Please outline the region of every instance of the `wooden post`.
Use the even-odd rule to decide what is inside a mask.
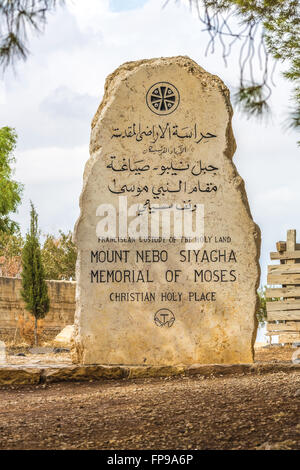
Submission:
[[[288,230],[287,233],[287,241],[286,248],[288,252],[297,250],[296,249],[296,230],[294,229],[292,230]],[[295,264],[295,260],[293,259],[288,259],[290,260],[286,260],[286,264]],[[288,287],[293,287],[293,285],[288,285]],[[297,298],[291,298],[291,300],[295,300]]]
[[[292,229],[287,231],[287,237],[286,250],[289,252],[293,251],[293,253],[296,249],[296,230],[294,229]],[[286,264],[295,264],[295,260],[293,259],[287,259],[286,262]],[[293,287],[293,285],[287,285],[287,287]],[[291,298],[290,300],[294,300],[297,298],[293,297],[295,298]],[[280,340],[280,335],[279,338]]]
[[[292,230],[288,230],[287,233],[287,238],[286,251],[295,251],[296,249],[296,230],[294,229]],[[292,264],[296,261],[294,260],[287,260],[288,265],[289,264]]]
[[[276,243],[277,252],[270,253],[271,260],[279,260],[281,264],[268,266],[268,284],[281,284],[282,287],[271,287],[266,290],[266,298],[278,298],[277,300],[267,301],[267,313],[268,323],[267,328],[268,330],[267,335],[271,337],[278,334],[280,343],[289,343],[299,341],[300,335],[300,243],[296,243],[296,230],[287,230],[287,241],[280,241]]]

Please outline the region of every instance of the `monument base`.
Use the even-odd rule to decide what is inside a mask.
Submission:
[[[122,366],[88,365],[53,364],[28,366],[24,365],[18,365],[14,366],[10,365],[0,366],[0,386],[17,385],[38,385],[42,383],[93,381],[107,379],[132,379],[141,378],[179,376],[183,375],[188,376],[210,377],[243,375],[250,374],[262,374],[282,372],[285,373],[291,373],[300,372],[300,364],[274,363],[256,363],[252,364],[218,365],[220,364],[207,365],[197,364],[188,367],[180,366],[158,367],[160,366],[132,366],[128,367]]]

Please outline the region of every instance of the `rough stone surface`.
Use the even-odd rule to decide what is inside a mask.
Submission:
[[[145,366],[135,366],[137,367],[131,366],[129,369],[129,378],[150,377],[165,377],[172,376],[181,375],[185,373],[185,368],[182,366]]]
[[[91,366],[87,367],[81,366],[70,366],[58,368],[46,368],[43,372],[42,376],[42,380],[48,383],[54,382],[73,381],[84,381],[104,379],[118,379],[127,377],[129,372],[127,368],[115,366],[110,367],[97,365],[99,366]]]
[[[53,342],[55,346],[61,347],[65,347],[69,348],[71,345],[73,340],[74,332],[74,325],[67,325],[55,338]]]
[[[41,373],[41,369],[33,367],[14,367],[4,366],[0,368],[0,386],[11,385],[22,385],[26,384],[30,385],[37,384],[40,382]]]
[[[259,277],[260,230],[252,219],[242,178],[238,174],[232,159],[236,147],[231,125],[232,111],[228,90],[219,78],[208,73],[187,57],[173,57],[126,63],[108,77],[103,100],[93,120],[90,145],[90,158],[86,164],[80,204],[81,213],[75,228],[75,240],[78,247],[75,328],[75,346],[73,352],[73,360],[84,364],[173,365],[249,363],[253,362],[253,347],[257,326],[255,315]],[[199,251],[198,260],[187,240],[165,238],[162,242],[145,242],[144,238],[131,243],[128,235],[124,241],[107,241],[99,236],[98,226],[103,219],[99,210],[100,204],[110,204],[117,208],[121,197],[127,196],[128,207],[138,203],[142,224],[150,211],[156,211],[154,204],[179,210],[189,210],[198,204],[204,206],[204,244]],[[155,112],[155,93],[165,93],[161,86],[170,87],[170,95],[174,97],[171,112],[163,111],[162,98],[158,100],[159,109]],[[106,273],[120,271],[121,278],[125,270],[130,271],[130,281],[112,282]],[[115,251],[122,254],[122,261],[105,262],[98,253],[114,255]],[[153,250],[167,251],[167,261],[154,262]],[[131,272],[141,271],[145,282],[133,281]],[[137,251],[149,250],[149,259],[137,259]],[[169,317],[155,319],[160,309],[167,309]],[[136,293],[144,296],[152,294],[155,298],[137,300]],[[120,294],[132,295],[134,300],[120,300]],[[167,282],[167,271],[173,276],[173,282]],[[129,250],[127,262],[121,251]],[[167,302],[161,295],[166,293],[171,297]],[[178,269],[178,278],[174,283],[174,271]]]

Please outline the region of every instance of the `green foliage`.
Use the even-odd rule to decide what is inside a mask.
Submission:
[[[258,320],[261,325],[262,325],[266,322],[267,318],[267,311],[266,307],[267,299],[268,299],[268,302],[274,301],[278,301],[280,299],[278,298],[272,297],[274,298],[267,298],[266,295],[266,286],[262,287],[262,286],[258,289],[259,305],[256,314]]]
[[[235,94],[235,102],[241,107],[248,117],[254,116],[258,117],[265,116],[269,109],[267,102],[271,95],[272,75],[269,70],[269,58],[272,57],[276,61],[285,62],[288,68],[284,73],[285,78],[293,82],[295,86],[292,96],[292,109],[289,119],[289,127],[300,128],[300,0],[188,0],[192,9],[196,9],[200,21],[205,25],[205,29],[209,35],[207,51],[214,52],[216,39],[220,41],[225,64],[235,44],[239,45],[240,53],[239,57],[240,77],[239,91]],[[255,58],[259,60],[261,74],[257,68],[254,76],[253,62]],[[173,1],[177,2],[181,0],[166,0],[165,5]]]
[[[75,269],[77,254],[77,250],[75,245],[72,240],[72,234],[70,231],[66,234],[60,231],[58,240],[54,236],[48,234],[44,243],[42,251],[42,258],[45,269],[45,275],[47,279],[58,280],[75,280]]]
[[[44,269],[42,261],[41,252],[39,241],[38,224],[38,217],[32,202],[31,204],[31,222],[30,229],[26,236],[25,244],[22,253],[22,289],[21,294],[25,302],[25,307],[35,318],[35,342],[37,345],[37,320],[44,318],[49,310],[50,304],[47,285],[45,281]]]
[[[0,232],[0,256],[6,256],[12,258],[21,256],[24,243],[24,239],[22,238],[21,234],[18,230],[13,234],[8,233],[1,231]]]
[[[24,241],[19,231],[13,234],[0,231],[0,248],[1,268],[1,272],[2,276],[11,277],[15,277],[20,274],[21,270],[21,258]]]
[[[9,214],[16,212],[17,208],[21,201],[21,196],[23,188],[23,185],[12,179],[13,173],[12,166],[15,162],[15,159],[13,155],[16,145],[17,136],[14,129],[7,127],[2,127],[0,130],[0,232],[13,233],[18,229],[18,224],[9,218]]]
[[[58,0],[0,0],[0,63],[4,68],[13,63],[15,59],[26,59],[29,52],[27,46],[27,35],[30,30],[37,33],[41,33],[45,26],[47,18],[47,14],[55,10]],[[64,0],[60,0],[60,3],[64,4]]]
[[[245,112],[249,115],[255,116],[259,118],[263,116],[264,114],[269,112],[269,106],[266,98],[264,95],[264,87],[261,85],[251,85],[247,87],[241,86],[235,94],[234,97],[235,103]]]
[[[240,82],[239,89],[235,96],[236,103],[241,107],[248,117],[254,116],[258,117],[265,116],[270,109],[267,102],[271,94],[272,72],[269,71],[269,56],[278,61],[288,63],[288,68],[284,74],[286,78],[294,83],[295,87],[292,96],[292,109],[290,114],[288,127],[299,128],[300,124],[300,85],[299,81],[300,45],[299,37],[300,27],[299,0],[188,0],[191,7],[195,9],[209,36],[207,51],[214,52],[217,38],[221,44],[223,58],[226,63],[234,45],[239,43],[240,53],[239,61],[240,71]],[[0,64],[4,68],[14,63],[15,59],[26,59],[28,55],[27,40],[28,31],[42,32],[45,26],[48,14],[54,11],[58,3],[64,4],[64,0],[0,0]],[[260,67],[263,73],[256,71],[254,78],[253,63],[255,57],[259,59]],[[181,0],[162,0],[164,6],[172,2],[179,3]]]
[[[256,314],[258,322],[262,325],[266,322],[267,317],[266,304],[265,288],[261,287],[258,289],[259,305]]]

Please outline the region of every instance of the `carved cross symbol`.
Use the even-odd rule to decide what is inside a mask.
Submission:
[[[176,98],[174,93],[170,87],[164,86],[160,86],[153,90],[153,91],[150,98],[152,106],[157,110],[160,111],[165,111],[172,108],[174,106]]]

